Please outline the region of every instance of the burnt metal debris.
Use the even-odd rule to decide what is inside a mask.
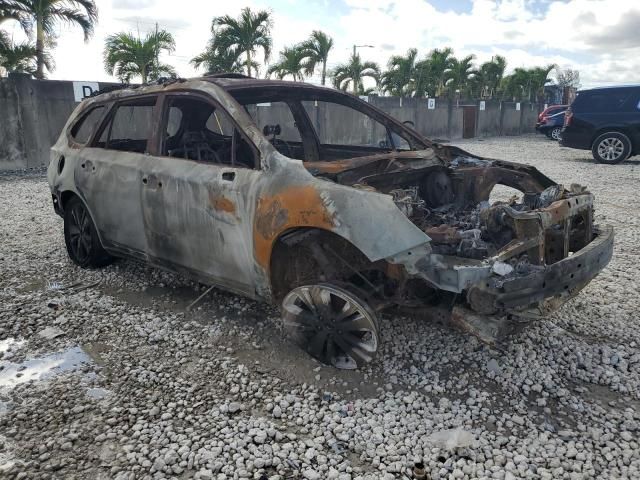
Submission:
[[[109,255],[134,257],[155,265],[188,274],[204,283],[282,306],[286,333],[319,360],[349,369],[372,360],[379,343],[377,314],[394,306],[413,309],[422,315],[454,324],[492,344],[528,321],[545,315],[579,292],[609,263],[613,248],[613,229],[593,224],[593,195],[584,187],[559,185],[531,166],[474,156],[460,148],[434,143],[383,112],[353,96],[334,90],[302,84],[225,76],[166,82],[105,93],[84,101],[73,114],[52,151],[49,176],[55,210],[66,217],[67,205],[87,210],[94,243],[85,248],[82,262],[70,249],[70,258],[84,266],[103,264]],[[507,201],[489,202],[496,184],[511,187],[521,193]],[[379,137],[362,140],[367,132],[355,131],[349,115],[360,115]],[[81,132],[83,120],[95,117],[95,126],[84,138]],[[263,106],[274,106],[268,123],[261,120]],[[127,122],[118,125],[120,108],[127,110]]]

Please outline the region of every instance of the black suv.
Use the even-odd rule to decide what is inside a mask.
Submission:
[[[567,147],[580,149],[591,150],[595,160],[601,163],[616,164],[634,155],[640,154],[640,85],[632,86],[608,87],[580,91],[565,115],[564,126],[561,135],[560,144]]]

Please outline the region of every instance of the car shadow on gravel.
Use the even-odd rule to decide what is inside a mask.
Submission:
[[[587,156],[583,157],[566,157],[561,160],[564,162],[571,163],[590,164],[595,166],[610,167],[614,168],[621,166],[640,166],[640,157],[633,157],[617,164],[612,165],[604,164],[597,163],[591,156]]]
[[[288,341],[281,332],[279,311],[270,305],[258,302],[215,288],[190,311],[186,309],[206,288],[195,284],[187,279],[182,280],[176,275],[170,286],[149,284],[140,292],[117,286],[104,285],[100,288],[103,293],[135,306],[169,311],[184,315],[184,322],[195,321],[203,325],[222,326],[222,331],[215,343],[223,346],[240,362],[259,374],[273,375],[290,384],[312,383],[320,389],[329,390],[346,396],[375,397],[379,383],[375,384],[368,380],[364,370],[341,370],[320,363]],[[120,268],[128,270],[130,260],[118,260]],[[249,342],[245,341],[245,334],[256,340]],[[132,262],[134,271],[138,262]],[[135,280],[144,282],[144,277]]]

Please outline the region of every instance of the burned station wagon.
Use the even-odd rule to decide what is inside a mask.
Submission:
[[[613,245],[613,228],[593,225],[593,195],[580,185],[559,185],[531,166],[479,157],[459,148],[433,142],[368,103],[341,91],[301,83],[251,79],[234,74],[164,82],[103,93],[83,101],[72,115],[52,150],[48,175],[55,211],[64,218],[64,235],[69,257],[81,267],[100,267],[115,257],[130,257],[188,275],[201,282],[281,306],[285,334],[316,358],[342,368],[354,368],[372,359],[380,344],[378,316],[385,308],[407,307],[420,314],[450,321],[489,342],[526,319],[541,317],[576,294],[610,262]],[[505,185],[521,192],[511,200],[488,203],[495,185]]]

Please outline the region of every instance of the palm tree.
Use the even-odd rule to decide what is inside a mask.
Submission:
[[[554,64],[550,64],[544,67],[536,67],[529,69],[530,81],[530,86],[529,101],[536,102],[544,102],[544,86],[552,80],[547,78],[551,72],[558,67]]]
[[[4,46],[0,46],[0,70],[3,70],[7,73],[15,72],[20,73],[27,73],[33,75],[36,71],[36,47],[29,43],[23,43],[19,44],[11,44]],[[48,70],[52,70],[52,59],[47,55],[45,55],[45,64]]]
[[[431,64],[429,58],[426,58],[415,63],[414,72],[414,78],[413,93],[415,97],[423,97],[430,94],[435,96],[436,87],[436,83],[433,78],[431,72]]]
[[[25,33],[29,34],[30,30],[30,25],[27,17],[21,7],[21,5],[9,0],[0,0],[0,26],[5,22],[13,20],[19,22]],[[12,48],[12,43],[7,32],[0,30],[0,48],[4,48],[7,49]]]
[[[171,65],[158,63],[157,58],[160,51],[172,52],[175,48],[175,42],[172,35],[164,29],[156,32],[150,32],[143,40],[127,32],[123,32],[107,37],[104,50],[104,63],[107,73],[114,75],[124,82],[129,82],[132,77],[140,76],[143,83],[161,76],[175,76],[175,70]]]
[[[228,73],[241,73],[246,65],[239,59],[240,55],[234,51],[221,49],[211,41],[206,50],[189,61],[196,69],[204,66],[207,74]],[[257,71],[258,67],[258,63],[252,60],[252,67]]]
[[[445,84],[448,90],[450,96],[458,91],[463,96],[470,94],[470,82],[475,72],[473,68],[473,63],[474,55],[469,55],[460,59],[452,58],[448,69],[445,74],[446,79]]]
[[[496,94],[505,71],[506,67],[506,59],[499,55],[492,57],[491,61],[482,63],[475,73],[473,80],[473,94],[479,97],[487,97],[492,98]]]
[[[213,40],[218,48],[230,52],[244,53],[246,57],[245,64],[247,75],[251,76],[253,65],[252,57],[259,48],[263,50],[265,62],[269,59],[272,46],[271,29],[272,25],[271,14],[263,9],[255,13],[248,7],[244,7],[241,12],[240,17],[236,19],[228,15],[213,18],[212,25]]]
[[[544,87],[550,80],[547,78],[549,74],[555,67],[555,65],[548,65],[545,67],[534,67],[529,69],[521,68],[516,68],[512,74],[504,77],[501,83],[502,96],[503,100],[508,98],[514,101],[532,101],[530,102],[540,101],[544,96]]]
[[[449,47],[441,49],[433,49],[427,57],[430,82],[434,88],[434,96],[440,96],[444,91],[447,72],[451,67],[453,56],[453,50]]]
[[[286,76],[291,75],[294,81],[303,80],[306,67],[304,61],[306,54],[305,50],[300,45],[296,45],[292,47],[285,47],[280,53],[280,57],[279,61],[268,68],[267,75],[275,74],[280,79],[284,79]]]
[[[512,74],[504,76],[500,84],[501,99],[514,101],[522,99],[523,91],[522,82],[526,82],[526,73],[524,69],[517,69]]]
[[[313,75],[314,72],[318,64],[322,64],[321,84],[325,86],[327,67],[328,55],[333,46],[333,39],[322,31],[314,30],[308,40],[304,41],[301,45],[307,59],[305,70],[306,75]]]
[[[374,79],[378,85],[380,74],[380,67],[374,62],[362,62],[359,54],[352,54],[348,62],[338,66],[334,69],[333,76],[333,82],[335,87],[345,90],[351,85],[355,95],[364,92],[363,79],[367,77]]]
[[[417,49],[412,48],[407,51],[406,56],[396,55],[392,56],[388,63],[388,70],[382,74],[380,83],[382,90],[396,96],[410,96],[415,90],[415,81],[416,67]]]
[[[60,22],[79,26],[83,30],[85,42],[89,39],[93,33],[94,26],[97,22],[98,15],[95,0],[13,0],[12,4],[25,17],[26,21],[35,25],[36,35],[36,47],[37,65],[35,77],[40,79],[44,78],[44,70],[46,66],[46,47],[52,45],[55,37],[55,26]]]

